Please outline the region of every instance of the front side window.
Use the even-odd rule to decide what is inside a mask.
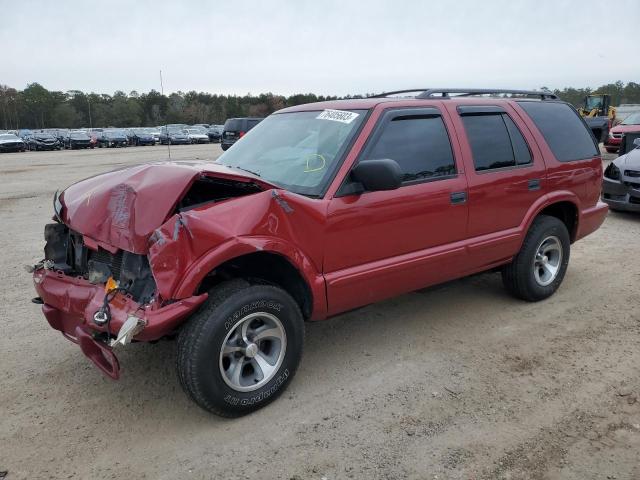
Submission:
[[[338,167],[351,141],[365,117],[366,110],[326,110],[324,111],[309,111],[274,114],[261,121],[221,156],[216,160],[221,164],[233,168],[249,171],[281,187],[303,195],[320,196]],[[226,123],[225,130],[230,127]]]
[[[493,114],[463,115],[462,118],[465,129],[472,151],[475,171],[483,171],[528,164],[532,162],[531,153],[521,133],[509,116],[505,113],[491,113]]]
[[[442,118],[438,115],[412,115],[396,117],[384,125],[383,130],[364,160],[377,159],[390,159],[396,161],[401,167],[403,174],[403,181],[423,180],[438,177],[456,174],[455,163],[449,138]]]

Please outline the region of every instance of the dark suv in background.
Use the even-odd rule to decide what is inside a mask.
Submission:
[[[263,120],[263,118],[251,117],[247,117],[243,118],[235,118],[227,119],[224,125],[221,141],[221,147],[225,151],[233,145],[237,140],[241,138],[250,130]]]

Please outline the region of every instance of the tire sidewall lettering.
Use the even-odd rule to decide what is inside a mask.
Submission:
[[[284,384],[289,376],[289,369],[285,369],[273,382],[273,384],[258,394],[244,398],[237,397],[229,394],[224,397],[224,401],[234,406],[248,406],[253,405],[269,398]]]
[[[240,319],[249,313],[261,309],[268,309],[280,313],[284,307],[281,303],[271,300],[260,300],[246,304],[234,312],[225,322],[224,327],[225,331],[229,331]]]

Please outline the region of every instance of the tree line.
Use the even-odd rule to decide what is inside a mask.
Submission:
[[[310,93],[285,96],[268,93],[257,95],[222,95],[203,92],[180,92],[164,95],[154,90],[146,93],[116,91],[113,95],[82,92],[78,90],[63,91],[50,91],[38,83],[30,83],[23,91],[0,84],[0,128],[7,130],[26,128],[35,129],[48,128],[113,127],[155,126],[170,123],[194,124],[199,123],[222,124],[227,118],[249,116],[262,117],[282,108],[305,103],[343,98],[362,98],[368,95],[357,95],[342,97],[317,95]],[[640,84],[633,82],[625,83],[619,81],[596,88],[568,88],[552,90],[562,99],[578,107],[582,104],[584,97],[591,93],[608,93],[612,95],[612,104],[629,103],[640,103]]]

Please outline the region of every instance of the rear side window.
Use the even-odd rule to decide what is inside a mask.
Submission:
[[[472,151],[474,163],[476,171],[482,171],[529,164],[532,162],[531,153],[520,131],[508,115],[504,113],[494,113],[496,114],[463,115],[462,118]]]
[[[590,132],[575,110],[567,104],[556,102],[518,102],[533,121],[543,136],[549,147],[558,161],[569,161],[587,159],[599,154],[597,147]]]
[[[451,175],[456,173],[454,160],[450,141],[441,116],[399,116],[388,122],[368,154],[366,159],[380,159],[387,158],[396,161],[400,166],[403,172],[403,181],[421,180],[441,176]]]

